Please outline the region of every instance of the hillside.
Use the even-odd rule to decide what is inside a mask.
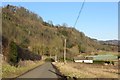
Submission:
[[[90,53],[97,50],[114,50],[114,47],[111,47],[107,45],[103,45],[98,42],[97,40],[89,38],[90,37],[85,36],[85,34],[84,33],[79,31],[74,28],[68,27],[65,26],[67,25],[62,25],[56,26],[52,24],[52,21],[48,22],[45,22],[41,17],[34,13],[28,10],[23,7],[19,7],[10,5],[6,5],[8,6],[2,8],[2,37],[4,37],[3,44],[5,45],[3,51],[3,55],[8,56],[5,54],[9,54],[9,45],[11,41],[15,42],[20,48],[30,51],[28,53],[30,52],[34,54],[41,55],[50,55],[55,56],[53,55],[57,54],[59,59],[60,59],[63,57],[64,41],[65,37],[67,40],[67,55],[68,60],[69,58],[71,59],[75,56],[81,53]],[[23,55],[23,57],[26,52],[23,52],[19,51],[21,52],[20,54],[24,53]],[[20,50],[22,49],[18,49]]]
[[[118,40],[108,40],[106,41],[100,41],[100,43],[106,45],[104,44],[109,45],[117,45],[115,46],[119,45],[118,42]]]

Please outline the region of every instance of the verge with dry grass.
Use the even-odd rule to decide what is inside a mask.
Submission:
[[[76,63],[65,63],[67,64],[61,63],[53,63],[59,70],[60,72],[66,76],[80,78],[118,78],[118,70],[115,66],[111,65],[106,65],[108,66],[95,64],[90,64]]]
[[[7,63],[3,62],[2,67],[2,78],[14,78],[32,69],[43,64],[45,62],[43,61],[22,61],[20,62],[18,67],[12,66]]]

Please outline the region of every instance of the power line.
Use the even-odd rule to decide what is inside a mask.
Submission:
[[[77,18],[73,27],[75,28],[76,25],[81,13],[85,3],[85,0],[84,0],[82,4],[81,8],[78,14]]]

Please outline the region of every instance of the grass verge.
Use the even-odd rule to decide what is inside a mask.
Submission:
[[[17,66],[19,67],[12,66],[7,63],[2,64],[2,78],[14,78],[32,69],[43,64],[45,62],[43,61],[34,61],[36,62],[31,61],[33,62],[29,61],[29,63],[28,63],[24,66]]]
[[[67,64],[61,63],[53,63],[59,70],[63,75],[73,78],[73,77],[80,78],[118,78],[118,72],[117,68],[113,67],[115,66],[109,65],[107,66],[94,64],[90,64],[76,63],[65,63]]]

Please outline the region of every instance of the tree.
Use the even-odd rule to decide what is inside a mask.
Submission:
[[[24,36],[23,35],[21,42],[21,44],[20,45],[25,48],[27,48],[30,42],[30,40]]]
[[[84,46],[81,44],[78,45],[79,51],[81,53],[85,53],[86,51],[85,46]]]
[[[64,27],[68,27],[68,24],[67,23],[63,23],[62,26]]]
[[[9,61],[10,63],[15,65],[18,61],[18,55],[17,46],[15,42],[14,44],[13,40],[9,45],[9,50],[10,48],[9,55]]]
[[[45,50],[45,54],[46,56],[50,56],[49,49],[49,47],[46,47]]]
[[[54,26],[57,27],[57,28],[61,26],[62,25],[58,24]]]
[[[50,25],[46,22],[44,21],[41,23],[45,26],[49,26]]]
[[[52,21],[50,20],[48,20],[48,23],[50,27],[53,27],[54,26]]]

